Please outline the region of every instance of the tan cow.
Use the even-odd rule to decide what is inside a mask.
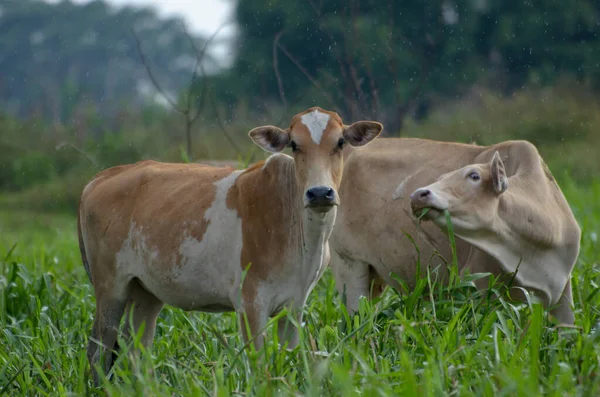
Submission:
[[[439,267],[439,278],[447,278],[445,261],[434,255],[435,249],[450,263],[451,253],[446,232],[439,229],[445,223],[441,212],[434,209],[427,216],[438,224],[423,221],[421,234],[411,211],[411,195],[413,191],[412,209],[418,211],[425,207],[449,210],[452,215],[457,241],[458,260],[461,272],[489,272],[499,276],[517,270],[515,284],[537,292],[548,306],[557,305],[553,313],[563,323],[574,323],[570,276],[579,251],[580,229],[563,194],[534,146],[526,141],[507,141],[489,147],[409,138],[380,138],[366,148],[347,149],[346,174],[339,191],[342,202],[330,241],[332,253],[331,265],[339,292],[345,291],[348,308],[356,312],[359,296],[369,296],[371,284],[375,283],[374,294],[380,293],[382,283],[400,288],[392,273],[413,287],[417,276],[417,260],[431,268]],[[420,250],[419,254],[408,236],[412,236]],[[478,286],[487,286],[487,278],[479,281]]]
[[[174,164],[145,161],[108,169],[98,174],[85,188],[81,197],[78,226],[82,260],[95,290],[96,314],[88,349],[88,357],[92,366],[111,348],[116,347],[117,327],[126,307],[132,307],[135,330],[145,321],[142,343],[149,347],[153,340],[157,317],[164,303],[183,309],[213,312],[233,311],[246,314],[250,330],[241,333],[246,341],[252,336],[257,349],[263,345],[262,330],[271,316],[288,307],[300,324],[305,300],[322,273],[329,259],[328,239],[334,223],[339,202],[337,190],[342,177],[343,161],[342,150],[346,145],[363,146],[379,135],[383,127],[377,122],[361,121],[345,126],[337,114],[315,107],[294,116],[288,129],[266,126],[255,128],[248,133],[255,143],[269,152],[279,152],[288,146],[292,148],[292,156],[278,153],[244,171],[196,164]],[[291,348],[297,344],[297,334],[293,324],[285,319],[279,322],[280,340]],[[112,359],[108,354],[104,362],[104,371],[110,370]],[[243,273],[250,266],[241,285]]]

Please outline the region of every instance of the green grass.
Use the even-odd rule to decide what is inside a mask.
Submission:
[[[255,395],[260,396],[298,395],[321,396],[539,396],[600,396],[600,330],[599,326],[600,279],[597,235],[600,231],[600,184],[581,189],[568,182],[563,188],[583,229],[581,254],[576,268],[573,285],[576,304],[576,328],[557,329],[548,322],[541,307],[534,303],[512,305],[502,300],[487,300],[488,291],[477,292],[469,280],[457,281],[449,287],[431,286],[431,279],[420,280],[411,295],[400,296],[389,288],[377,302],[361,301],[360,315],[349,319],[328,271],[309,298],[305,311],[305,324],[299,348],[291,352],[277,348],[271,326],[267,346],[260,354],[245,348],[238,335],[234,314],[188,313],[167,307],[161,314],[151,355],[143,354],[140,361],[130,360],[124,353],[116,364],[112,381],[104,384],[106,392],[92,389],[85,349],[94,311],[93,291],[80,261],[77,245],[74,217],[21,212],[0,213],[0,393],[15,396],[74,395],[149,396]]]

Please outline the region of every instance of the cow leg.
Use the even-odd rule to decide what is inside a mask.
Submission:
[[[125,339],[131,339],[132,334],[137,334],[141,326],[144,324],[144,330],[140,342],[147,350],[152,344],[154,338],[157,319],[159,314],[163,307],[163,302],[142,287],[138,281],[134,281],[125,313],[128,317],[125,329]],[[132,324],[129,323],[129,314],[131,309],[133,310],[132,317]]]
[[[362,296],[369,298],[370,275],[369,266],[363,262],[350,259],[346,257],[342,258],[334,249],[331,253],[331,260],[330,264],[336,283],[336,288],[341,296],[345,291],[346,297],[346,306],[349,313],[353,314],[358,311],[359,299]]]
[[[100,386],[100,376],[95,367],[98,362],[104,361],[104,373],[108,375],[113,363],[113,358],[112,351],[116,346],[118,329],[121,318],[127,302],[127,286],[123,286],[121,293],[117,293],[109,294],[109,292],[118,292],[97,289],[96,294],[96,313],[90,340],[88,342],[87,356],[92,370],[93,379],[95,386]]]
[[[291,321],[289,316],[295,317],[295,320],[298,325],[302,325],[302,320],[303,314],[301,309],[297,309],[292,310],[292,313],[288,316],[283,317],[278,320],[278,334],[279,344],[284,345],[287,341],[287,349],[292,350],[298,345],[299,341],[299,335],[297,327],[292,320]]]
[[[551,311],[551,314],[557,318],[562,324],[567,324],[572,325],[575,321],[574,314],[572,309],[573,301],[572,294],[571,279],[569,278],[562,295],[560,299],[556,308]]]
[[[264,337],[263,335],[264,329],[268,321],[269,316],[264,306],[252,301],[245,301],[243,309],[238,312],[241,328],[240,330],[244,343],[248,343],[251,339],[257,351],[263,348],[264,341]]]

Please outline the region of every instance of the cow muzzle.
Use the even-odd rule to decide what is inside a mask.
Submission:
[[[306,190],[304,201],[305,208],[309,208],[317,212],[327,212],[336,205],[339,204],[335,190],[329,187],[323,186],[317,186]]]
[[[419,188],[412,193],[410,197],[410,206],[414,217],[420,217],[424,209],[430,209],[423,217],[423,219],[432,220],[438,217],[443,213],[447,206],[443,204],[438,196],[428,188]]]

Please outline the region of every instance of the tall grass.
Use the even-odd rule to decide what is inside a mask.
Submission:
[[[12,396],[79,395],[142,396],[174,395],[339,396],[455,395],[462,396],[600,396],[599,366],[600,362],[598,235],[600,231],[600,183],[584,189],[570,182],[563,186],[583,230],[581,254],[574,275],[573,284],[576,309],[576,327],[559,329],[549,323],[541,306],[533,301],[518,305],[489,298],[489,291],[477,291],[473,285],[474,278],[456,281],[446,286],[435,284],[435,272],[420,281],[412,292],[403,297],[390,288],[376,301],[361,300],[358,315],[350,318],[328,271],[310,296],[306,306],[300,346],[292,351],[280,348],[276,341],[276,320],[268,326],[266,348],[258,353],[244,346],[238,335],[237,321],[233,313],[215,314],[183,311],[166,307],[160,315],[154,346],[138,360],[130,358],[126,348],[117,361],[110,381],[105,381],[101,390],[93,389],[85,351],[94,311],[93,291],[78,257],[74,218],[23,212],[2,213],[0,225],[0,392]]]

